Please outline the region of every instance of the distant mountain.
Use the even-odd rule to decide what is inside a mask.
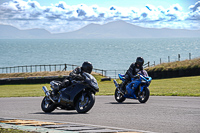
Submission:
[[[101,38],[167,38],[188,37],[200,37],[200,30],[195,30],[175,29],[170,29],[164,28],[160,29],[150,28],[145,28],[137,26],[127,23],[123,21],[114,21],[116,22],[111,22],[103,25],[95,24],[90,24],[76,31],[64,33],[55,34],[51,34],[51,33],[43,29],[20,30],[14,27],[6,25],[0,25],[0,39],[75,39],[94,38],[94,39]]]
[[[50,37],[48,36],[52,34],[51,33],[43,29],[36,29],[24,30],[20,30],[12,26],[4,25],[0,25],[0,39],[47,39]]]

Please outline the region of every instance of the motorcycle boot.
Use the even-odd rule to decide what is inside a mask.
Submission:
[[[123,93],[126,94],[128,93],[126,87],[126,86],[130,81],[131,79],[127,73],[125,76],[125,80],[122,82],[121,87],[122,88],[120,88]]]

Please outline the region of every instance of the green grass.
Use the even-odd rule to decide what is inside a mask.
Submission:
[[[200,58],[195,58],[191,60],[178,61],[167,63],[158,64],[158,65],[151,67],[146,68],[147,71],[161,71],[176,70],[182,70],[194,68],[199,68],[200,70]]]
[[[200,76],[194,76],[192,77],[170,78],[171,79],[158,79],[152,80],[152,82],[149,88],[150,88],[150,93],[151,95],[162,96],[200,96]],[[0,97],[31,97],[44,96],[44,92],[42,90],[42,86],[46,85],[49,90],[51,85],[47,84],[30,84],[32,85],[26,84],[28,85],[0,85]],[[115,90],[115,87],[113,81],[101,81],[102,76],[95,76],[98,82],[98,83],[100,90],[97,94],[98,95],[113,95]],[[121,82],[118,80],[117,80],[117,81]]]
[[[25,131],[16,129],[4,128],[0,128],[0,133],[39,133],[34,131],[33,132],[31,131]]]
[[[168,96],[200,96],[200,76],[195,76],[191,77],[183,77],[179,78],[161,79],[153,80],[151,86],[150,84],[150,89],[151,95]]]
[[[50,89],[49,84],[24,84],[22,85],[1,85],[0,88],[0,97],[31,97],[44,96],[44,92],[42,90],[42,86],[46,85],[48,89]]]

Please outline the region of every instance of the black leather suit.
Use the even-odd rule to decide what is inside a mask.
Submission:
[[[69,86],[71,84],[71,80],[81,81],[85,79],[82,77],[82,71],[81,67],[78,67],[76,68],[71,72],[67,78],[63,80],[60,86],[60,88],[63,88]]]
[[[122,89],[125,90],[125,85],[132,80],[130,79],[136,76],[135,75],[140,71],[144,69],[143,68],[141,65],[141,67],[137,67],[137,64],[136,63],[132,63],[129,68],[125,74],[125,80],[122,85]]]

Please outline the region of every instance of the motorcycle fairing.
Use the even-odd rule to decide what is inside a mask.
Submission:
[[[82,74],[85,78],[85,82],[89,85],[94,89],[94,92],[99,92],[99,89],[97,81],[94,77],[95,76],[93,76],[90,74],[85,72]]]
[[[127,94],[125,94],[125,97],[128,98],[132,98],[137,99],[136,95],[135,94],[136,87],[137,89],[139,85],[140,85],[141,81],[140,79],[136,79],[134,80],[133,80],[126,86]]]
[[[76,83],[74,84],[73,84],[66,88],[64,88],[59,91],[60,95],[58,102],[60,102],[60,104],[64,105],[68,104],[73,105],[74,99],[77,95],[79,93],[84,89],[88,87],[89,86],[83,85],[85,84]]]

